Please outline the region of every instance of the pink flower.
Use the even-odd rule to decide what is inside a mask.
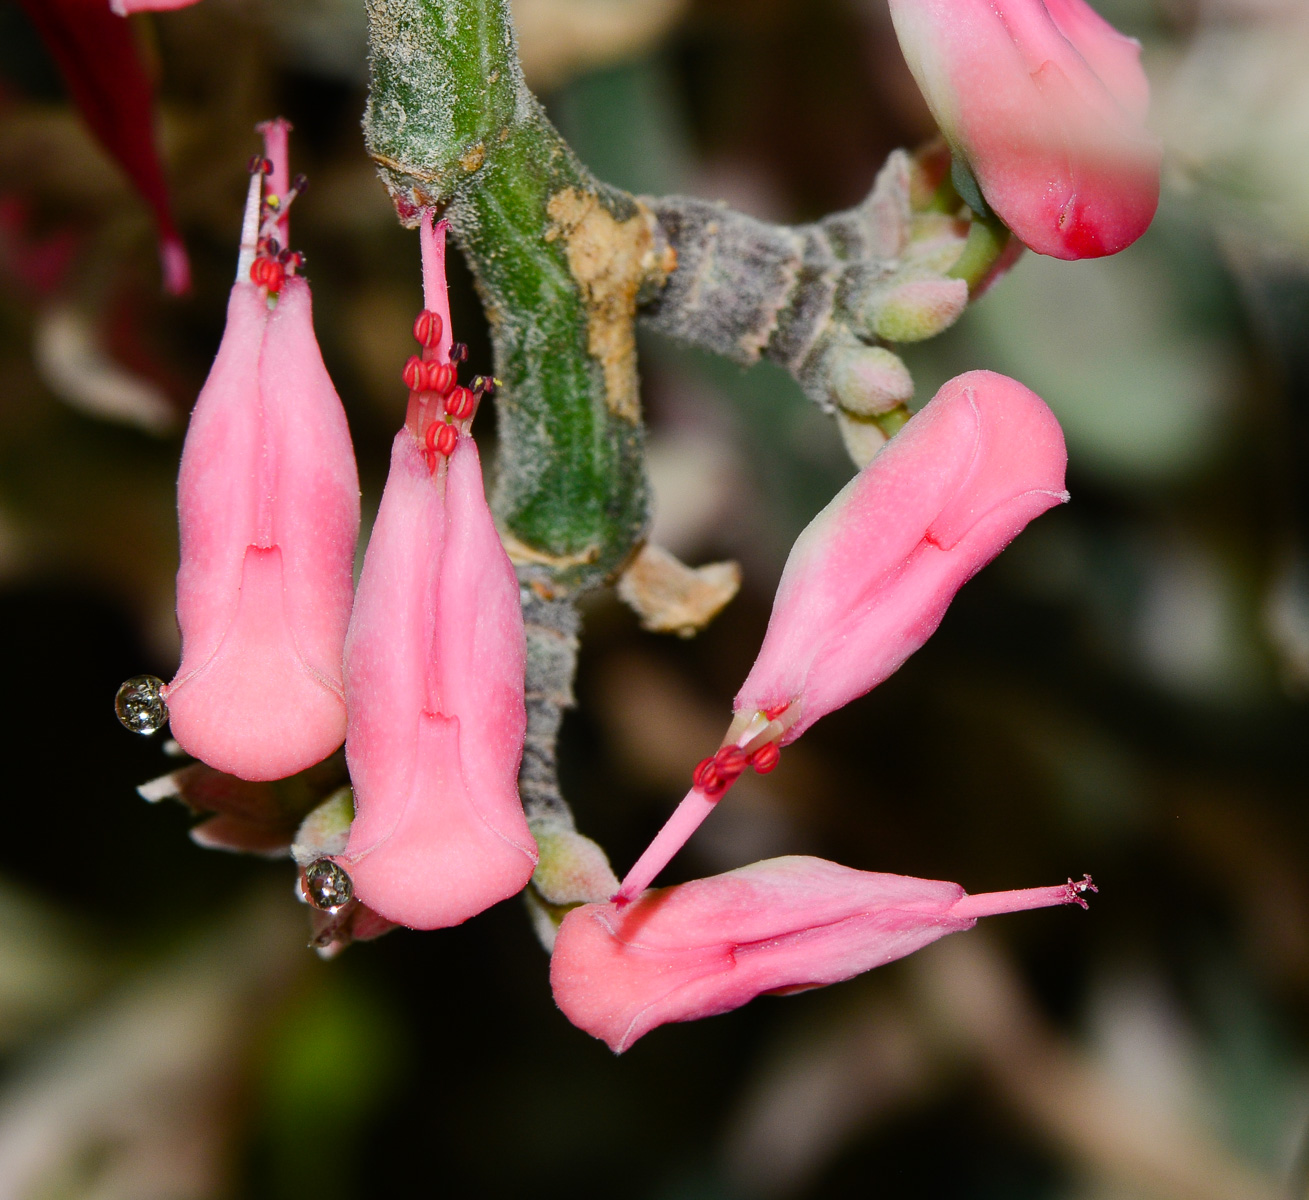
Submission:
[[[405,368],[411,392],[408,418],[393,442],[390,472],[366,556],[346,645],[347,759],[355,789],[356,814],[347,848],[337,861],[351,874],[356,895],[382,917],[417,928],[455,925],[524,888],[538,859],[516,789],[526,721],[524,702],[525,636],[517,582],[486,504],[477,448],[468,432],[477,396],[454,385],[444,271],[444,223],[433,230],[425,217],[422,230],[427,308],[414,328],[427,353]]]
[[[284,777],[319,761],[339,746],[346,731],[341,655],[351,603],[353,561],[359,523],[359,489],[347,422],[315,341],[308,284],[294,273],[296,258],[279,261],[268,238],[278,216],[266,206],[260,231],[262,172],[252,178],[239,278],[231,291],[226,329],[212,370],[192,412],[178,480],[181,553],[176,606],[183,647],[181,666],[166,692],[173,734],[186,751],[217,769],[252,781]],[[270,183],[286,209],[285,122],[273,122],[266,132],[270,151],[278,155]],[[260,286],[246,278],[251,272],[266,282]]]
[[[110,10],[106,0],[21,0],[29,17],[53,56],[70,94],[93,133],[118,162],[153,211],[159,232],[161,261],[166,290],[176,295],[190,288],[189,262],[172,218],[167,191],[155,143],[152,87],[137,49],[133,30]]]
[[[979,917],[1069,903],[1084,905],[1083,893],[1095,889],[1089,878],[1060,886],[969,896],[958,884],[856,870],[814,857],[793,856],[759,862],[724,874],[647,893],[629,905],[588,904],[569,912],[561,925],[551,959],[551,982],[556,1003],[573,1024],[603,1041],[619,1054],[656,1026],[725,1013],[766,992],[796,992],[841,981],[910,954],[945,935],[972,927]]]
[[[697,767],[696,784],[624,881],[617,896],[630,900],[654,879],[748,764],[767,771],[777,762],[777,751],[824,715],[862,695],[891,675],[935,630],[958,589],[1002,550],[1030,520],[1069,497],[1063,486],[1067,454],[1058,421],[1039,397],[1016,381],[989,371],[974,371],[951,380],[812,521],[794,545],[783,572],[761,650],[734,703],[736,718],[718,755]]]
[[[947,141],[972,170],[989,205],[1022,242],[1037,252],[1065,259],[1096,257],[1120,251],[1141,236],[1152,220],[1159,197],[1160,147],[1145,126],[1149,86],[1139,63],[1139,43],[1120,34],[1081,0],[891,0],[891,13],[905,57]]]

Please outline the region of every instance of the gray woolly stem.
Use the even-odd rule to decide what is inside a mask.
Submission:
[[[521,593],[527,640],[526,690],[527,729],[518,785],[529,824],[573,829],[573,816],[559,789],[555,748],[564,712],[575,704],[572,686],[576,671],[580,620],[572,601],[543,599],[532,587],[524,586]]]

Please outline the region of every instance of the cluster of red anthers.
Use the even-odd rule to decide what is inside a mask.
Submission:
[[[278,223],[285,215],[295,197],[306,189],[307,178],[297,174],[285,196],[269,194],[262,199],[259,236],[256,245],[256,256],[250,267],[249,275],[252,282],[265,289],[270,296],[276,296],[281,290],[287,277],[292,276],[304,265],[304,256],[299,252],[283,248],[275,235]],[[273,173],[273,165],[270,159],[256,155],[250,162],[250,173],[267,177]]]
[[[713,755],[702,760],[694,769],[693,780],[696,789],[708,798],[715,799],[724,794],[748,767],[753,767],[758,774],[766,774],[776,767],[780,759],[780,750],[775,742],[768,742],[749,753],[735,745],[724,746]]]
[[[403,380],[410,393],[410,426],[417,434],[420,429],[428,469],[434,472],[439,460],[453,453],[461,432],[466,432],[482,396],[494,390],[495,380],[480,375],[473,378],[468,388],[457,383],[457,366],[468,358],[467,345],[456,342],[450,346],[448,362],[441,362],[437,357],[442,338],[443,322],[441,314],[425,309],[416,318],[413,329],[414,338],[423,348],[422,356],[411,356],[403,368]]]

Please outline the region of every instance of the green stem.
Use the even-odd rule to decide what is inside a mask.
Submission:
[[[1012,235],[1006,226],[993,214],[981,216],[974,212],[971,216],[968,238],[958,260],[948,273],[949,277],[966,281],[971,294],[982,283],[1008,246]]]
[[[365,125],[368,148],[380,167],[403,219],[414,221],[421,206],[443,207],[476,279],[491,324],[497,376],[505,385],[498,398],[501,476],[492,504],[507,546],[524,577],[549,594],[562,595],[602,584],[623,565],[643,537],[649,514],[632,328],[638,294],[670,270],[653,218],[636,200],[595,180],[553,128],[522,80],[507,0],[369,0],[372,80]]]

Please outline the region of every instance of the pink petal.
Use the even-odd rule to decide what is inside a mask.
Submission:
[[[855,870],[820,859],[796,856],[766,861],[720,875],[645,894],[631,905],[593,904],[577,908],[562,921],[552,958],[551,981],[556,1002],[571,1022],[621,1052],[658,1024],[697,1019],[728,1011],[765,992],[791,992],[841,981],[915,951],[946,934],[971,927],[981,915],[1078,902],[1090,883],[970,897],[957,884]]]
[[[1139,64],[1138,47],[1076,0],[892,0],[891,12],[904,54],[937,120],[953,148],[967,160],[989,204],[1022,241],[1036,251],[1062,258],[1093,257],[1117,252],[1139,237],[1153,218],[1159,195],[1160,147],[1143,125],[1149,87]]]
[[[272,315],[259,288],[245,282],[232,287],[225,338],[190,421],[179,480],[179,515],[183,545],[178,580],[178,619],[183,639],[182,663],[167,692],[173,734],[188,752],[220,770],[248,779],[273,779],[304,769],[333,752],[345,735],[341,655],[351,600],[353,556],[359,521],[357,476],[345,417],[313,338],[309,289],[302,279],[290,279]]]
[[[345,652],[349,723],[347,756],[355,789],[356,816],[343,862],[362,901],[386,918],[418,928],[455,925],[526,886],[537,855],[516,791],[525,725],[523,690],[525,643],[517,581],[500,542],[484,498],[478,455],[471,437],[462,436],[440,480],[431,476],[415,437],[401,429],[393,445],[391,469],[366,557]]]
[[[896,670],[936,629],[957,589],[990,560],[1035,516],[1068,498],[1063,488],[1066,453],[1059,424],[1044,403],[1023,385],[991,372],[977,371],[952,379],[818,516],[796,542],[783,573],[763,646],[733,705],[738,712],[767,711],[800,700],[799,717],[782,738],[791,742],[817,719],[871,689]]]

